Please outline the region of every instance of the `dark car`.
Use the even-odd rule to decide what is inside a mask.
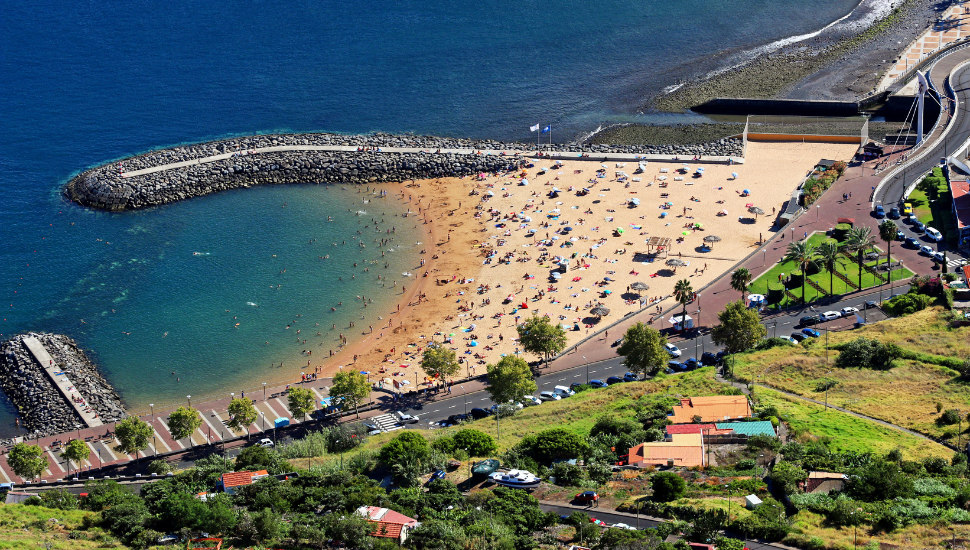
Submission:
[[[628,372],[624,374],[623,379],[625,382],[633,382],[639,380],[639,376],[637,374],[630,372]]]
[[[686,371],[687,369],[685,364],[677,361],[668,361],[668,367],[674,371]]]
[[[905,240],[905,244],[910,247],[915,249],[919,249],[921,245],[919,241],[915,238],[908,238]]]
[[[577,502],[584,503],[595,503],[599,499],[599,495],[594,491],[586,491],[576,495],[573,499]]]
[[[613,342],[611,345],[611,347],[617,347],[621,345],[624,339],[624,338],[621,337]]]
[[[611,385],[624,382],[623,378],[616,376],[610,376],[606,381],[608,385]]]
[[[822,334],[817,330],[809,328],[803,328],[802,331],[803,334],[809,337],[816,338],[820,336]]]
[[[807,335],[800,332],[792,332],[790,336],[791,336],[791,338],[798,342],[800,342],[808,338],[808,336]]]
[[[806,316],[802,317],[799,321],[799,325],[804,326],[810,326],[819,323],[821,319],[816,315],[811,316]]]
[[[579,382],[575,382],[571,384],[570,385],[570,389],[574,391],[578,391],[580,387],[587,385],[584,383]]]
[[[590,380],[589,385],[593,388],[603,388],[608,386],[608,384],[598,379],[592,379],[594,380]]]
[[[874,211],[875,217],[880,218],[880,219],[885,217],[885,211],[882,205],[876,205]]]
[[[902,241],[906,239],[905,234],[902,230],[897,230],[896,236],[896,240]]]
[[[433,473],[429,479],[429,483],[436,480],[442,480],[446,478],[446,474],[445,470],[441,469],[436,469]]]
[[[901,215],[899,208],[894,206],[890,210],[888,214],[888,217],[892,219],[899,219]]]
[[[463,414],[456,414],[454,415],[450,415],[447,419],[447,423],[451,425],[457,425],[461,423],[466,422],[470,419],[469,415]]]
[[[711,352],[704,352],[701,357],[701,361],[703,365],[711,366],[718,365],[723,362],[723,357],[720,357],[716,354]]]
[[[867,301],[865,304],[865,309],[871,309],[878,308],[879,304],[875,301]]]
[[[694,357],[691,357],[684,362],[685,366],[689,369],[695,369],[701,366],[700,362]]]
[[[917,220],[915,221],[914,221],[912,225],[912,229],[918,233],[922,233],[925,232],[925,228],[926,228],[925,224]]]
[[[471,417],[475,419],[480,419],[485,418],[491,415],[491,411],[483,408],[472,408],[470,412]]]

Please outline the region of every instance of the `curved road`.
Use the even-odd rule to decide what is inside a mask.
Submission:
[[[920,175],[939,165],[941,159],[955,152],[970,136],[970,117],[967,110],[970,105],[970,65],[957,66],[970,59],[970,49],[962,49],[942,59],[931,70],[930,77],[936,87],[944,96],[943,100],[945,109],[942,114],[941,126],[947,120],[949,110],[952,117],[941,135],[927,137],[932,140],[935,136],[937,141],[929,145],[927,152],[919,151],[921,156],[896,174],[879,185],[873,198],[873,205],[881,203],[887,208],[902,202],[905,189]],[[956,97],[956,106],[946,99],[943,86],[947,76]],[[935,101],[928,97],[925,101]],[[958,69],[951,73],[954,68]]]

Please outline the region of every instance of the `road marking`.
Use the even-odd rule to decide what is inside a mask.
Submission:
[[[117,461],[118,459],[117,457],[108,445],[103,441],[99,441],[99,442],[105,449],[108,454],[111,458],[111,461]]]
[[[62,467],[58,461],[56,456],[49,448],[45,447],[45,449],[48,454],[51,458],[53,462],[61,472],[65,472],[64,468]]]
[[[282,410],[286,413],[285,416],[290,419],[291,423],[295,423],[296,421],[292,416],[287,406],[278,398],[277,398],[275,399],[274,399],[280,406]]]
[[[205,423],[210,427],[211,431],[211,435],[212,439],[217,441],[221,439],[219,435],[219,431],[205,415],[201,415]],[[214,413],[216,411],[211,411]],[[218,415],[215,416],[218,418]]]
[[[171,433],[167,426],[166,426],[164,422],[159,422],[159,424],[163,429],[175,443],[179,445],[180,449],[185,449],[184,445],[179,441],[172,438]],[[163,444],[170,452],[172,449],[165,442],[163,437]]]
[[[12,482],[12,479],[8,476],[6,472],[2,466],[0,466],[0,476],[4,479],[6,483],[8,483]]]
[[[447,408],[451,409],[454,408],[458,405],[453,405]]]

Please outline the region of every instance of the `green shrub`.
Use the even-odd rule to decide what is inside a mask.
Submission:
[[[888,370],[892,368],[893,360],[899,357],[903,351],[893,343],[884,344],[876,340],[861,337],[839,346],[840,352],[834,364],[840,368],[869,368],[877,370]]]
[[[777,337],[773,337],[771,338],[763,339],[754,346],[754,351],[762,351],[778,347],[794,346],[795,344],[788,339]]]
[[[883,302],[882,307],[889,314],[895,316],[900,316],[914,313],[927,308],[934,301],[930,295],[907,293]]]
[[[659,502],[668,502],[676,500],[682,497],[686,490],[686,483],[683,478],[676,474],[671,472],[661,472],[652,476],[651,480],[651,484],[653,488],[653,500]]]
[[[492,436],[476,429],[462,429],[454,434],[452,437],[456,448],[466,449],[470,456],[481,457],[486,457],[491,455],[497,450],[497,446]]]
[[[935,421],[937,425],[942,426],[947,426],[957,424],[961,419],[959,410],[954,409],[947,409]]]
[[[567,462],[560,462],[553,465],[551,469],[551,475],[555,477],[555,481],[556,485],[565,486],[577,486],[585,478],[583,469]]]

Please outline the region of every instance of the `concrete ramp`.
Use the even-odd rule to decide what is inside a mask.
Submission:
[[[957,168],[966,175],[970,176],[970,168],[955,155],[954,156],[950,156],[947,160],[949,163]]]
[[[75,411],[88,427],[95,427],[103,425],[101,421],[90,407],[83,403],[76,402],[70,397],[74,394],[83,399],[79,392],[74,389],[74,385],[68,378],[66,374],[62,373],[60,367],[53,365],[53,361],[50,355],[42,343],[34,337],[24,337],[22,342],[47,375],[66,401],[73,406]]]

